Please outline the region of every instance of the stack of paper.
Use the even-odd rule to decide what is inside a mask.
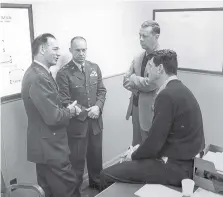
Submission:
[[[223,172],[223,152],[219,153],[221,152],[215,152],[217,153],[213,152],[210,152],[210,151],[205,155],[204,155],[202,159],[205,160],[212,162],[213,162],[217,171]]]
[[[222,195],[218,194],[205,190],[201,188],[198,188],[194,193],[192,196],[193,197],[222,197]]]
[[[140,197],[171,197],[182,197],[182,193],[174,190],[162,185],[158,184],[147,184],[145,185],[137,191],[136,190],[135,195],[139,196]]]

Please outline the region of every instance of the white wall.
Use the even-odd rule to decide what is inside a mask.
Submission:
[[[141,48],[139,44],[139,30],[141,23],[149,19],[152,19],[153,11],[155,9],[171,9],[198,8],[219,7],[223,7],[223,1],[188,1],[184,0],[186,1],[125,1],[121,3],[120,3],[123,9],[123,33],[125,37],[124,41],[126,46],[128,43],[128,49],[127,53],[132,55],[132,56],[137,53],[141,50]],[[161,29],[161,34],[163,33],[162,30],[162,26]],[[186,35],[182,35],[183,38],[184,37]],[[189,40],[190,42],[190,38],[186,38]]]
[[[121,22],[122,15],[122,11],[115,3],[73,3],[73,1],[67,1],[67,3],[54,3],[53,8],[51,3],[37,4],[34,8],[35,35],[37,35],[43,32],[53,32],[57,38],[61,46],[62,52],[65,53],[64,59],[67,60],[69,44],[72,37],[80,35],[86,38],[88,43],[88,60],[98,63],[102,70],[103,76],[107,76],[123,72],[127,69],[125,54],[123,54],[124,48],[122,40],[122,20]],[[63,13],[60,15],[57,13]]]

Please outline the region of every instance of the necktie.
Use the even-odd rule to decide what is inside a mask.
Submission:
[[[149,55],[146,55],[145,53],[145,55],[142,62],[141,71],[141,76],[144,77],[144,74],[147,63],[149,59]]]
[[[86,81],[85,70],[83,65],[81,65],[81,71],[84,76],[84,87],[86,85]]]
[[[82,64],[81,69],[82,73],[85,74],[84,67]]]
[[[150,56],[145,54],[142,62],[141,69],[141,76],[144,77],[144,74],[147,63],[150,58],[151,60],[151,57]],[[138,105],[139,93],[139,91],[137,95],[133,95],[133,105],[137,107]]]

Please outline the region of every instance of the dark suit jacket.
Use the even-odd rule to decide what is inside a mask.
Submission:
[[[89,122],[90,120],[92,124],[93,132],[95,135],[102,131],[103,127],[102,116],[100,115],[98,119],[91,119],[87,118],[88,113],[85,109],[95,105],[99,107],[101,112],[103,111],[104,101],[105,103],[106,89],[102,81],[101,71],[97,64],[92,63],[88,61],[85,61],[85,74],[82,73],[72,60],[70,62],[59,70],[57,74],[56,79],[59,89],[60,96],[62,103],[66,106],[73,101],[77,100],[77,102],[82,110],[79,116],[72,118],[68,127],[67,126],[68,135],[72,137],[85,137],[87,132]]]
[[[25,108],[28,117],[27,140],[27,156],[29,161],[37,163],[41,163],[48,164],[52,162],[64,162],[68,160],[68,156],[70,153],[68,146],[68,142],[66,130],[66,125],[70,124],[69,123],[70,115],[69,109],[63,108],[59,97],[58,88],[54,80],[47,70],[41,66],[34,62],[27,70],[24,76],[22,83],[22,89],[21,93]]]
[[[172,80],[167,84],[166,88],[159,93],[155,101],[153,122],[147,138],[132,155],[132,159],[134,160],[150,158],[158,158],[164,156],[172,159],[179,160],[189,160],[195,157],[199,153],[203,150],[205,143],[203,129],[202,115],[200,109],[199,105],[196,99],[193,95],[191,91],[178,80]]]

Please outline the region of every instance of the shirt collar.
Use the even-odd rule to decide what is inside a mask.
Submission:
[[[85,66],[85,62],[82,64],[78,63],[74,60],[72,61],[76,64],[74,65],[78,65],[77,66],[82,73],[82,68],[80,67]]]
[[[174,76],[170,76],[163,84],[159,89],[156,94],[157,95],[164,89],[165,89],[168,83],[173,80],[179,80],[176,75],[172,75]]]
[[[43,67],[43,68],[47,70],[48,73],[52,73],[51,72],[48,67],[43,64],[40,62],[36,60],[33,61],[38,64]]]
[[[149,53],[148,54],[146,50],[145,52],[146,56],[149,55],[155,51],[159,50],[160,48],[159,44],[157,44],[153,50]]]

